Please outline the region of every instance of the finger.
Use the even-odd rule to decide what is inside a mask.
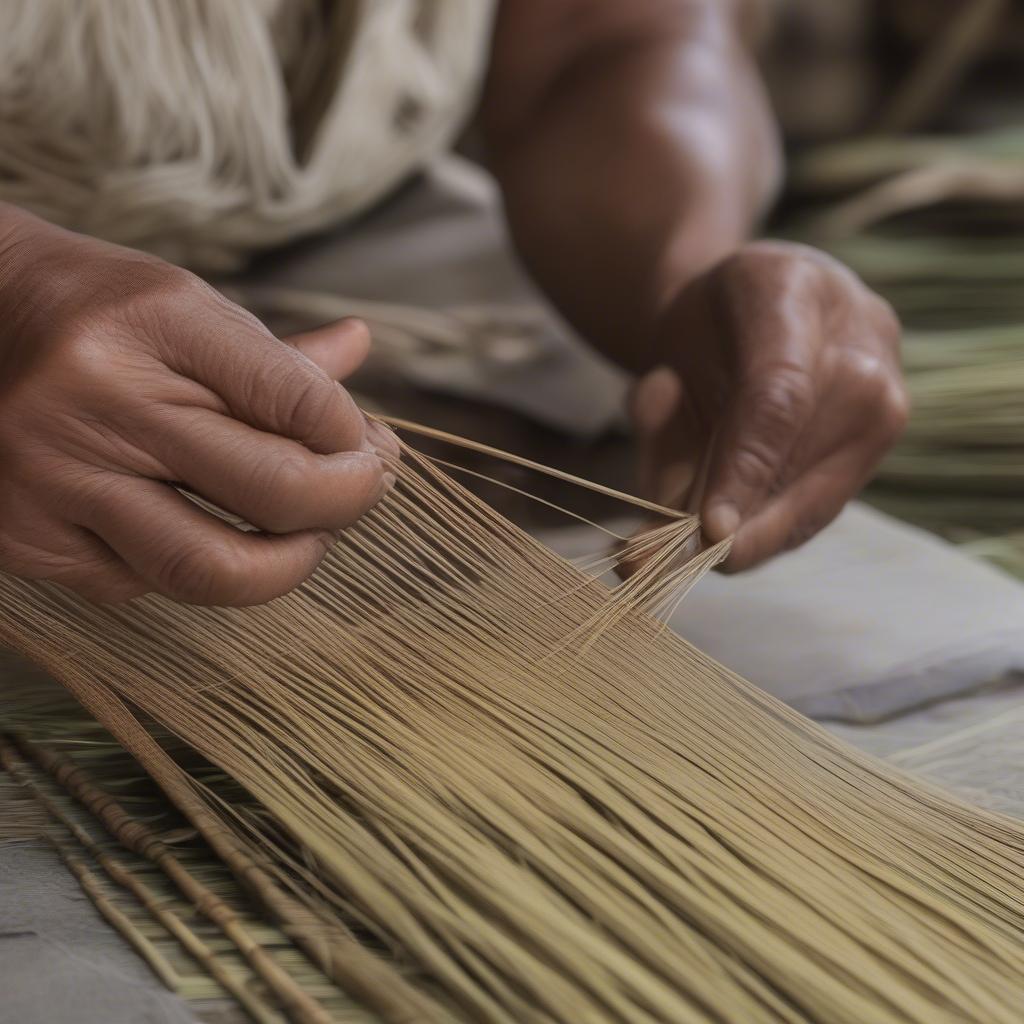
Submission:
[[[629,396],[629,409],[637,440],[640,493],[655,501],[671,507],[683,507],[694,478],[694,465],[699,444],[695,419],[689,413],[685,392],[677,372],[669,366],[658,366],[640,379]],[[644,565],[653,552],[649,552],[639,558],[621,558],[615,569],[622,579],[628,579]],[[664,518],[652,517],[643,522],[633,533],[631,542],[664,525]]]
[[[752,568],[776,554],[796,547],[810,539],[835,519],[848,501],[856,495],[867,482],[877,462],[878,448],[866,447],[847,447],[833,453],[800,476],[785,492],[774,499],[740,528],[734,539],[730,555],[723,568],[731,572]]]
[[[197,316],[181,321],[173,335],[175,343],[164,342],[160,354],[168,368],[208,388],[223,400],[231,416],[253,427],[299,441],[315,452],[328,453],[361,449],[365,436],[365,419],[349,394],[297,349],[278,340],[258,320],[220,296],[213,295]]]
[[[401,444],[396,434],[381,420],[373,416],[367,416],[366,433],[366,445],[385,462],[393,464],[400,461],[402,453]]]
[[[695,470],[687,465],[685,476],[681,475],[675,486],[674,497],[661,501],[665,505],[693,512],[700,506],[706,483],[709,463],[706,454],[698,460]],[[628,579],[643,567],[649,558],[655,554],[657,549],[652,549],[639,556],[630,558],[621,558],[615,568],[621,579]],[[665,525],[664,517],[652,517],[640,525],[633,533],[628,543],[631,544],[639,540],[646,534]],[[698,534],[692,538],[692,546],[688,557],[698,554],[702,548],[702,536]]]
[[[335,381],[343,381],[357,371],[369,354],[371,343],[370,330],[363,321],[355,318],[345,318],[312,330],[291,335],[283,340],[311,361]]]
[[[819,399],[816,412],[788,453],[784,466],[776,474],[772,492],[784,499],[795,492],[790,489],[795,481],[833,466],[846,452],[850,457],[847,482],[847,497],[852,496],[865,484],[879,461],[898,436],[906,419],[906,400],[897,370],[884,364],[874,354],[851,348],[844,352],[841,371],[834,374],[831,386]],[[792,547],[816,534],[832,515],[812,516],[805,522],[778,523],[769,533],[781,535],[792,531],[793,537],[787,540],[764,536],[761,527],[778,519],[783,510],[790,507],[785,500],[772,503],[769,496],[749,513],[746,522],[759,517],[762,509],[772,508],[771,512],[752,535],[772,553]],[[726,568],[755,563],[769,556],[759,552],[748,558],[743,554],[747,540],[741,540]],[[748,535],[745,523],[740,532]]]
[[[681,399],[682,387],[677,373],[670,367],[663,365],[657,367],[638,380],[631,393],[629,400],[631,417],[638,437],[647,440],[652,439],[667,427]]]
[[[666,365],[656,368],[637,382],[630,397],[630,413],[636,436],[638,485],[641,494],[655,501],[670,505],[681,500],[690,473],[688,435],[682,416],[683,389],[677,373]]]
[[[53,581],[74,591],[86,600],[96,604],[122,604],[148,594],[153,588],[136,573],[117,555],[98,538],[93,538],[91,546],[93,554],[90,559],[83,550],[80,564],[73,570],[69,570],[56,576]]]
[[[292,590],[311,575],[334,541],[333,534],[323,531],[308,531],[280,536],[243,532],[208,514],[167,485],[153,481],[110,474],[93,491],[92,501],[83,511],[84,525],[94,531],[155,591],[175,600],[201,605],[242,606],[265,603]]]
[[[391,433],[375,425],[367,434],[363,451],[322,455],[313,453],[298,442],[270,434],[211,411],[168,407],[159,410],[153,442],[160,460],[167,468],[167,478],[182,482],[198,494],[262,530],[278,534],[314,529],[337,531],[351,525],[374,506],[393,484],[396,476],[388,466],[395,453],[388,447],[374,448],[374,439]]]
[[[632,398],[632,414],[637,430],[639,479],[642,494],[659,503],[678,508],[685,506],[698,464],[708,445],[702,425],[689,394],[678,374],[668,367],[659,367],[643,379],[634,391]]]
[[[847,346],[842,352],[840,362],[832,370],[830,383],[820,396],[814,418],[792,449],[784,475],[794,479],[846,445],[877,451],[879,457],[898,437],[905,426],[908,410],[900,369],[888,356],[854,346]]]
[[[731,401],[713,447],[702,513],[705,532],[710,540],[718,542],[734,534],[747,517],[758,508],[772,491],[785,468],[795,445],[813,416],[815,405],[815,385],[811,373],[798,364],[780,364],[750,378]]]
[[[47,581],[68,588],[93,603],[122,603],[147,593],[151,588],[117,555],[99,538],[78,526],[49,520],[41,520],[36,523],[37,530],[21,542],[23,566],[15,566],[14,571],[23,578]]]
[[[898,370],[868,351],[850,349],[845,352],[840,371],[834,375],[832,386],[819,400],[817,412],[791,449],[784,472],[777,475],[776,483],[788,477],[791,481],[775,498],[768,501],[741,527],[726,568],[733,569],[753,565],[774,553],[792,548],[815,535],[866,484],[882,457],[902,431],[907,415],[907,402]]]

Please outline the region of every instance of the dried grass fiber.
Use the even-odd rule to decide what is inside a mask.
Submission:
[[[339,543],[320,572],[295,594],[257,610],[193,609],[150,598],[122,608],[93,608],[47,586],[0,578],[0,634],[57,675],[141,763],[311,959],[353,997],[386,1020],[709,1022],[1017,1022],[1024,993],[1024,827],[1012,819],[977,810],[846,747],[667,632],[648,612],[667,578],[691,580],[707,565],[663,566],[643,587],[614,593],[541,547],[422,459],[408,456],[394,493]],[[160,723],[241,785],[251,799],[236,802],[159,741],[149,722]],[[693,526],[683,519],[671,530],[680,551]],[[325,1019],[291,1008],[295,1020]]]

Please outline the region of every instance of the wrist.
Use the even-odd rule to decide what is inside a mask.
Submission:
[[[749,181],[723,167],[717,167],[708,159],[699,179],[690,190],[692,198],[675,227],[666,231],[653,267],[650,296],[651,322],[660,326],[671,309],[678,304],[681,296],[730,260],[753,248],[784,243],[771,243],[754,237],[764,204],[762,199],[753,202]]]
[[[724,310],[716,285],[722,270],[743,257],[748,248],[762,243],[752,242],[738,226],[734,231],[709,234],[690,230],[691,224],[678,235],[671,238],[665,248],[658,275],[659,287],[653,301],[648,328],[644,334],[648,341],[647,351],[641,361],[640,369],[645,372],[659,365],[676,365],[682,346],[699,345],[719,329]]]

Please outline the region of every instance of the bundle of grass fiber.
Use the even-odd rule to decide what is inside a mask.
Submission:
[[[1024,382],[1024,226],[1020,217],[1024,192],[1024,133],[1016,127],[962,135],[864,138],[816,148],[796,164],[793,183],[795,203],[803,220],[795,233],[830,250],[891,302],[906,326],[904,359],[913,412],[906,436],[882,466],[868,498],[884,509],[940,533],[1024,578],[1024,558],[1013,534],[1021,530],[1024,495],[1024,420],[1019,399]]]
[[[533,541],[425,459],[407,450],[393,493],[341,539],[319,572],[294,594],[256,609],[184,608],[154,597],[116,608],[90,606],[53,587],[0,577],[0,637],[47,667],[118,740],[311,961],[357,1002],[387,1021],[688,1022],[1017,1022],[1024,991],[1024,824],[971,807],[856,752],[714,663],[664,629],[653,613],[725,553],[721,547],[681,562],[698,525],[682,515],[649,540],[645,570],[614,591]],[[86,776],[41,757],[40,764],[78,789],[123,843],[151,855],[159,836],[96,796]],[[331,1020],[313,996],[282,989],[282,1009],[297,1021]]]

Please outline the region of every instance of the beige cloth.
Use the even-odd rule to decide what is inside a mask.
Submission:
[[[447,147],[470,109],[486,60],[493,0],[75,0],[6,0],[0,6],[0,197],[78,230],[144,249],[205,271],[230,269],[250,254],[363,212],[421,164]]]

